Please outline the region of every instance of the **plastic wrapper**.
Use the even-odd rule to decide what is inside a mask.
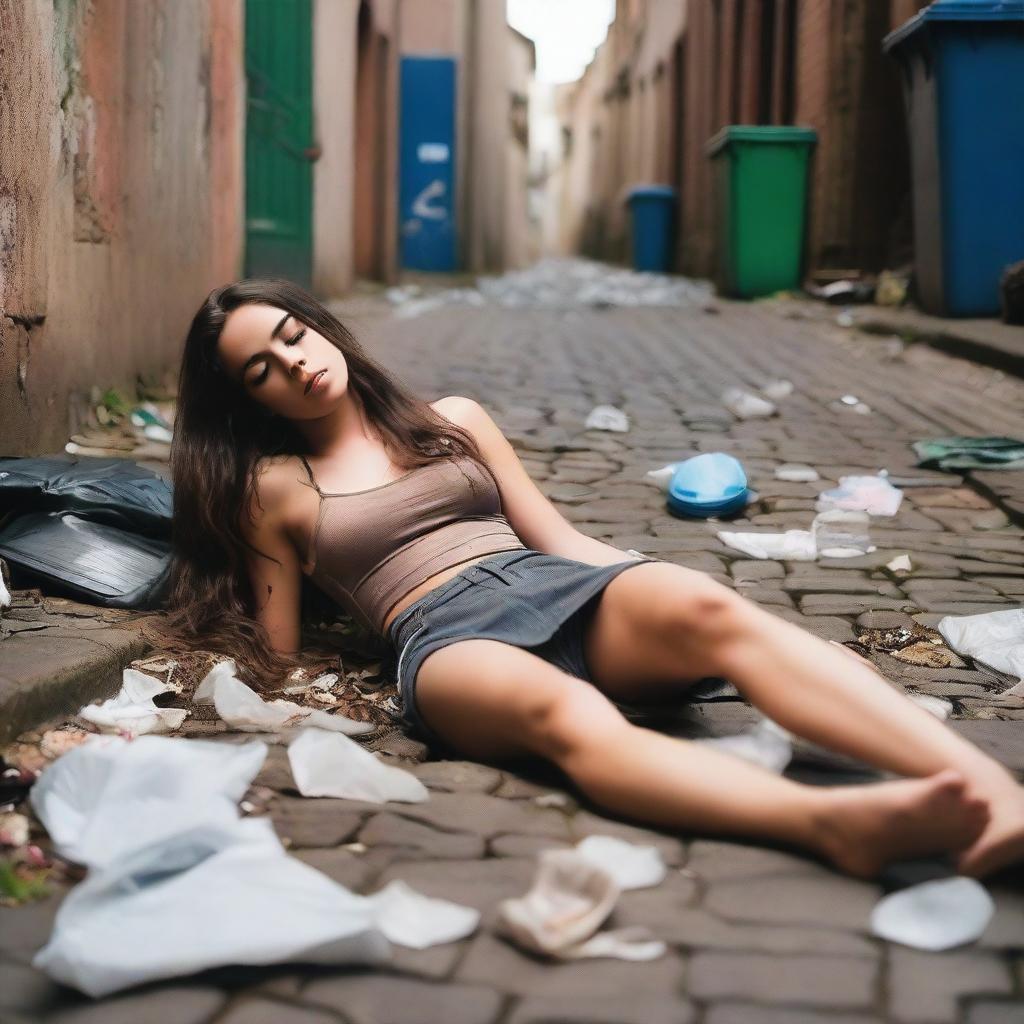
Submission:
[[[838,487],[819,494],[816,505],[817,510],[821,512],[837,509],[848,511],[862,511],[874,516],[894,516],[898,512],[903,496],[902,491],[892,486],[884,476],[844,476],[840,478]]]
[[[939,621],[937,629],[953,650],[995,670],[1016,677],[1024,683],[1024,607],[975,615],[955,617],[947,616]]]
[[[102,732],[140,735],[148,733],[170,732],[180,727],[188,713],[187,709],[158,707],[152,699],[156,696],[174,689],[165,683],[134,669],[124,669],[122,679],[122,688],[118,694],[99,705],[92,704],[84,706],[79,712],[79,717],[97,726]]]

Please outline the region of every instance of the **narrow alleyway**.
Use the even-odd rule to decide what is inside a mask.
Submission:
[[[865,628],[932,626],[942,617],[1019,606],[1024,600],[1024,472],[950,474],[916,468],[912,440],[958,434],[1024,436],[1024,382],[920,346],[846,330],[803,303],[700,301],[678,308],[518,308],[460,303],[402,319],[380,296],[339,304],[337,311],[370,351],[427,399],[458,393],[481,401],[505,430],[529,472],[560,510],[587,534],[710,573],[776,613],[829,640],[854,641]],[[47,938],[59,897],[4,912],[0,940],[0,1019],[115,1024],[150,1020],[180,1024],[537,1024],[559,1020],[621,1024],[808,1024],[839,1019],[850,1024],[994,1024],[1024,1016],[1024,891],[1004,881],[989,885],[998,912],[979,943],[944,954],[923,953],[872,938],[867,919],[883,890],[789,853],[693,837],[661,835],[608,820],[569,796],[561,808],[534,803],[558,783],[468,763],[392,759],[418,776],[432,791],[429,803],[377,805],[297,796],[283,747],[275,746],[256,782],[275,791],[267,809],[293,853],[349,887],[369,893],[392,879],[482,910],[484,922],[473,938],[419,952],[397,948],[393,970],[223,969],[125,994],[93,1005],[52,985],[28,963]],[[671,869],[665,883],[622,895],[613,923],[646,925],[671,946],[668,955],[643,964],[601,959],[553,966],[523,955],[491,932],[496,905],[528,888],[537,851],[598,833],[657,845]],[[707,450],[730,452],[742,460],[757,498],[731,530],[809,529],[817,492],[833,486],[842,474],[885,470],[906,495],[896,517],[871,521],[874,552],[854,559],[786,563],[748,559],[717,540],[720,524],[673,518],[645,472]],[[954,726],[1024,776],[1024,700],[998,698],[1013,682],[954,658],[947,668],[914,665],[878,651],[868,656],[895,685],[951,702]],[[700,727],[724,735],[756,720],[752,709],[726,692],[723,699],[696,703],[650,723],[687,736]],[[771,420],[736,421],[718,401],[726,386],[755,388],[780,377],[795,385]],[[852,778],[851,765],[800,749],[792,774],[815,781]],[[628,434],[582,430],[587,413],[597,404],[618,405],[632,420]],[[809,463],[823,478],[811,484],[778,481],[774,469],[784,462]],[[885,565],[907,553],[913,570],[902,576]],[[852,395],[871,412],[859,413],[841,398]]]

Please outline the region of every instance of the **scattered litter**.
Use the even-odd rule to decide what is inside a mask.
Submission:
[[[876,904],[871,915],[871,931],[883,939],[919,949],[938,952],[973,942],[983,934],[995,911],[995,906],[986,889],[975,879],[962,876],[956,876],[928,881],[887,895]]]
[[[786,463],[776,468],[774,477],[779,480],[791,482],[811,482],[818,481],[820,477],[817,471],[811,467],[803,464]]]
[[[645,478],[656,484],[662,490],[667,492],[672,479],[676,470],[682,463],[676,462],[667,465],[659,469],[647,471],[645,474]]]
[[[116,737],[94,737],[46,769],[30,800],[64,856],[90,867],[86,879],[71,891],[60,906],[50,940],[32,961],[52,978],[96,997],[151,980],[191,974],[218,965],[299,962],[331,964],[376,964],[389,960],[389,941],[420,949],[470,934],[480,918],[475,910],[420,896],[401,883],[369,897],[357,895],[285,852],[268,817],[240,818],[235,803],[251,784],[267,753],[260,741],[239,746],[147,735],[130,743]]]
[[[555,849],[541,851],[532,888],[522,897],[500,902],[497,930],[521,947],[531,952],[564,960],[605,957],[634,961],[654,959],[666,953],[665,943],[652,939],[647,929],[633,928],[594,934],[612,911],[620,893],[619,885],[605,869],[594,864],[576,850]]]
[[[354,735],[371,731],[374,727],[371,723],[358,722],[341,715],[332,715],[320,709],[310,709],[280,698],[267,702],[248,686],[237,678],[235,661],[228,659],[217,664],[204,678],[195,692],[193,702],[198,705],[214,703],[218,714],[232,729],[255,732],[287,732],[296,728],[311,726],[321,729]]]
[[[5,582],[5,576],[6,564],[0,559],[0,609],[10,607],[12,602],[12,598]]]
[[[400,880],[393,880],[387,886],[366,898],[374,923],[391,943],[410,948],[425,949],[438,944],[459,940],[476,930],[481,916],[477,910],[445,900],[428,897],[417,892]]]
[[[894,516],[898,511],[903,498],[903,492],[894,486],[882,475],[874,476],[840,476],[838,487],[818,494],[816,505],[817,511],[827,511],[833,509],[841,509],[851,511],[863,511],[875,516]]]
[[[909,554],[904,554],[894,557],[891,561],[886,564],[886,568],[893,572],[911,572],[913,568]]]
[[[936,627],[946,641],[955,651],[995,670],[1016,677],[1024,683],[1024,607],[974,615],[956,617],[948,616],[939,621]]]
[[[811,531],[817,553],[820,557],[835,558],[857,557],[875,550],[875,546],[871,544],[869,533],[869,517],[864,511],[846,511],[839,508],[818,513],[813,520]]]
[[[692,741],[709,746],[760,766],[777,774],[782,774],[792,758],[792,734],[770,719],[764,719],[751,729],[729,736],[703,738]]]
[[[758,559],[805,561],[813,561],[818,554],[813,535],[810,531],[790,530],[783,533],[748,533],[724,531],[718,531],[717,535],[726,545]]]
[[[794,386],[791,381],[784,379],[777,379],[766,382],[762,387],[761,391],[767,398],[778,401],[790,396],[794,390]]]
[[[585,422],[585,429],[594,429],[618,432],[628,432],[630,428],[629,420],[626,414],[614,406],[606,405],[599,405],[592,409]]]
[[[372,753],[344,735],[315,728],[304,728],[288,746],[288,757],[297,787],[304,796],[333,797],[364,800],[376,803],[384,803],[389,801],[422,802],[429,799],[429,791],[415,776],[399,768],[385,764]]]
[[[837,325],[843,328],[852,328],[855,324],[854,316],[849,311],[843,311],[836,315],[835,321]]]
[[[909,699],[923,708],[940,720],[946,720],[951,716],[953,709],[951,702],[946,699],[924,694],[908,693]]]
[[[739,511],[753,499],[742,464],[734,457],[724,452],[709,452],[684,460],[678,467],[669,484],[666,506],[669,512],[677,516],[707,518],[732,514]]]
[[[740,420],[769,417],[775,415],[777,411],[775,404],[739,388],[734,387],[722,392],[721,399],[723,406]]]
[[[169,732],[179,728],[190,711],[177,708],[162,708],[155,705],[152,698],[171,689],[161,681],[136,670],[128,668],[123,670],[121,690],[118,694],[99,705],[87,705],[80,709],[77,716],[99,727],[101,732],[125,735],[138,735]]]
[[[92,734],[83,730],[75,728],[47,730],[41,738],[39,745],[41,753],[50,760],[57,758],[85,742]]]
[[[653,846],[640,846],[612,836],[594,835],[581,840],[575,848],[587,861],[607,871],[622,891],[658,885],[666,876],[667,870],[659,850]]]
[[[811,283],[805,284],[805,290],[814,297],[835,305],[846,303],[867,303],[871,302],[875,292],[875,285],[871,280],[848,279],[839,279],[820,286]]]
[[[944,645],[942,637],[936,630],[915,624],[908,627],[898,627],[890,629],[865,629],[858,634],[857,642],[869,650],[882,652],[908,664],[934,668],[945,668],[962,664],[954,653]]]
[[[967,436],[954,436],[945,438],[917,441],[911,445],[918,458],[917,466],[945,470],[976,468],[994,470],[1007,470],[1024,469],[1024,440],[1002,436],[971,437]]]
[[[11,812],[0,813],[0,847],[21,847],[28,843],[29,837],[29,821],[25,815],[13,811]]]
[[[533,802],[536,806],[548,808],[568,808],[572,803],[566,794],[555,792],[540,795],[534,798]]]
[[[905,302],[909,285],[909,277],[888,270],[884,270],[879,273],[875,293],[875,301],[878,305],[888,307],[896,307],[901,305]]]
[[[832,402],[828,405],[831,410],[844,413],[848,411],[852,411],[861,415],[871,415],[872,411],[870,406],[853,395],[844,395],[841,399]]]
[[[532,266],[493,277],[478,277],[475,288],[455,288],[424,294],[419,286],[411,285],[388,289],[385,294],[398,317],[409,318],[449,305],[482,306],[489,302],[508,308],[571,309],[652,306],[702,309],[707,311],[714,294],[712,286],[707,282],[651,273],[640,273],[585,259],[553,257],[537,261]]]

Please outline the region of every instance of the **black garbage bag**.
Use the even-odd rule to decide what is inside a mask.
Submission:
[[[169,586],[172,547],[167,540],[142,536],[117,527],[91,521],[71,512],[59,510],[19,515],[0,530],[0,554],[10,565],[17,586],[36,585],[45,592],[66,595],[81,601],[111,607],[152,609],[164,607]]]
[[[65,510],[75,512],[80,518],[156,538],[171,538],[172,486],[157,474],[126,459],[66,455],[37,458],[0,458],[0,523],[14,514],[42,511]]]

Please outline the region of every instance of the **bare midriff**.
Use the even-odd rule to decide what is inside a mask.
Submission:
[[[487,558],[494,557],[494,552],[471,558],[436,573],[405,595],[390,609],[385,617],[382,631],[386,634],[391,623],[401,612],[434,589],[453,577],[468,566]]]

